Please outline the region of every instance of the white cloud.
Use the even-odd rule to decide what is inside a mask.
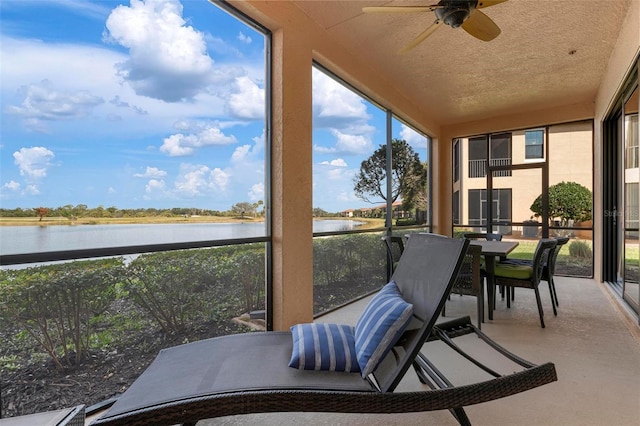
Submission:
[[[427,138],[413,129],[409,127],[404,124],[401,125],[400,137],[406,141],[410,146],[423,152],[427,149]]]
[[[120,86],[113,72],[115,64],[125,59],[124,55],[113,51],[97,47],[78,44],[46,43],[39,40],[27,39],[19,39],[3,36],[0,46],[0,56],[2,56],[2,92],[14,91],[21,86],[27,86],[46,79],[55,83],[59,91],[72,91],[85,90],[104,98],[111,98]]]
[[[173,192],[177,197],[184,198],[190,198],[198,196],[223,192],[226,190],[231,176],[226,172],[218,168],[211,169],[207,166],[203,165],[181,164],[179,175],[176,179],[174,186]]]
[[[319,129],[327,129],[335,137],[335,143],[329,146],[325,141],[321,144],[317,143],[313,146],[315,151],[321,153],[340,153],[346,155],[359,155],[372,152],[373,148],[371,138],[376,129],[369,123],[372,118],[367,111],[367,105],[364,99],[348,88],[320,71],[313,68],[313,110],[314,128]]]
[[[122,79],[130,84],[137,94],[163,100],[167,102],[175,102],[192,99],[205,90],[209,83],[214,61],[207,54],[204,34],[187,25],[182,16],[182,4],[177,0],[154,1],[131,0],[131,6],[120,5],[113,10],[106,22],[108,33],[104,37],[129,49],[130,58],[118,64],[118,74]]]
[[[245,160],[250,151],[251,147],[251,145],[246,144],[248,145],[243,145],[236,148],[233,153],[231,159],[232,162],[241,162]]]
[[[104,20],[111,10],[107,6],[103,6],[101,1],[97,3],[87,0],[47,0],[47,7],[55,6],[67,9],[77,14],[86,16],[97,19]],[[42,8],[43,5],[42,0],[20,0],[9,3],[11,7],[35,7]]]
[[[264,184],[262,182],[252,185],[248,194],[250,201],[254,201],[263,200],[264,198]]]
[[[197,148],[219,145],[226,145],[238,143],[234,135],[229,136],[225,135],[219,122],[214,122],[201,127],[197,133],[187,134],[180,133],[172,135],[164,139],[160,150],[173,157],[178,156],[184,156],[193,154]],[[185,122],[180,122],[180,126],[185,126]]]
[[[329,180],[336,180],[340,181],[344,179],[345,179],[345,174],[343,170],[339,169],[334,169],[329,171],[328,170],[327,177]]]
[[[0,76],[0,94],[4,105],[22,106],[25,95],[19,92],[20,87],[41,86],[40,81],[47,80],[55,84],[55,91],[62,94],[72,94],[83,91],[107,101],[94,107],[91,113],[91,120],[60,121],[54,126],[52,121],[23,117],[24,123],[32,130],[42,132],[57,132],[65,128],[81,126],[83,131],[97,131],[133,135],[156,133],[160,130],[168,131],[177,117],[189,118],[194,117],[229,115],[229,95],[240,91],[235,82],[236,77],[252,75],[252,81],[259,81],[261,68],[250,63],[223,65],[211,69],[207,85],[191,102],[168,103],[159,99],[140,95],[128,84],[123,84],[116,72],[119,64],[127,61],[130,57],[112,49],[80,44],[44,42],[36,39],[21,39],[3,35],[0,45],[0,61],[2,65]],[[181,77],[176,75],[166,86],[180,85]],[[124,124],[116,127],[112,125],[115,120]],[[254,112],[250,109],[243,114],[251,116]],[[50,122],[52,129],[45,127]],[[6,106],[3,113],[8,113]],[[264,109],[264,99],[261,105]]]
[[[202,194],[202,191],[208,187],[207,177],[210,173],[210,169],[206,166],[202,165],[200,166],[196,166],[191,170],[186,171],[183,175],[179,176],[175,183],[175,189],[178,194],[185,197],[191,197]]]
[[[158,193],[162,195],[165,195],[165,182],[162,180],[150,179],[152,180],[149,180],[145,187],[145,191],[147,195],[152,195]]]
[[[325,180],[335,181],[337,182],[330,185],[335,185],[351,187],[352,185],[353,178],[356,172],[354,169],[349,169],[346,164],[340,158],[336,165],[336,160],[333,161],[328,165],[323,164],[323,169],[317,170],[318,178]],[[328,193],[333,193],[334,187],[327,187]]]
[[[370,139],[369,135],[344,133],[337,129],[331,129],[331,132],[337,141],[333,147],[327,147],[315,144],[313,149],[317,152],[327,154],[332,153],[340,153],[348,155],[360,155],[369,153],[373,151],[373,145]]]
[[[155,167],[151,167],[147,166],[145,172],[146,173],[140,173],[134,174],[134,177],[143,178],[157,179],[164,178],[167,174],[167,172],[159,169]]]
[[[263,119],[265,115],[265,90],[260,88],[249,77],[239,77],[235,79],[234,88],[234,92],[230,95],[228,103],[229,112],[232,116],[244,119],[254,120]]]
[[[246,44],[251,44],[252,42],[252,41],[251,37],[246,35],[242,32],[239,32],[238,36],[237,37],[238,40]]]
[[[216,169],[212,170],[209,176],[209,183],[208,187],[215,191],[224,191],[226,190],[231,176],[226,172],[218,168],[214,168]]]
[[[156,133],[160,130],[171,131],[171,125],[177,117],[202,116],[204,110],[208,116],[224,114],[225,100],[213,95],[203,95],[198,97],[198,102],[186,103],[167,103],[159,100],[137,95],[129,85],[121,84],[115,73],[116,63],[126,60],[126,56],[108,49],[77,44],[46,43],[36,40],[17,39],[3,36],[0,45],[0,58],[2,69],[0,76],[0,92],[4,105],[21,105],[25,97],[19,90],[22,86],[27,87],[34,85],[40,86],[40,81],[47,80],[55,84],[55,91],[59,93],[73,93],[84,91],[108,101],[94,107],[90,120],[60,120],[54,129],[56,131],[62,126],[73,127],[76,132],[83,126],[82,130],[96,132],[100,131],[113,133],[133,135]],[[25,118],[25,124],[29,125],[31,130],[46,131],[45,125],[54,122]],[[127,124],[116,127],[106,120],[117,120]],[[104,117],[103,121],[92,119]],[[7,107],[2,113],[8,114]]]
[[[336,146],[336,151],[355,154],[366,154],[373,151],[373,146],[369,138],[364,135],[346,134],[334,129],[332,132],[337,139]]]
[[[36,195],[40,194],[40,192],[38,188],[35,184],[30,184],[25,187],[25,189],[24,193],[28,195]]]
[[[176,134],[164,139],[160,150],[164,152],[173,157],[178,156],[184,156],[191,155],[194,151],[194,149],[186,144],[190,142],[190,141],[189,138],[182,134]],[[192,136],[190,139],[196,139]]]
[[[336,167],[347,167],[347,163],[341,158],[337,158],[337,159],[329,161],[324,161],[319,164],[324,165]]]
[[[11,114],[21,116],[25,121],[25,125],[33,131],[42,131],[47,129],[41,121],[73,120],[83,118],[89,115],[94,107],[103,103],[103,99],[84,90],[72,91],[60,91],[55,89],[53,83],[44,79],[41,83],[20,87],[19,92],[24,98],[20,107],[14,105],[7,107],[6,111]]]
[[[4,184],[2,188],[8,191],[13,192],[17,192],[20,190],[21,186],[18,182],[12,180]]]
[[[313,99],[315,115],[320,121],[319,125],[330,127],[332,121],[342,123],[346,120],[352,122],[355,120],[367,120],[370,118],[366,110],[366,106],[363,99],[355,93],[314,67],[313,72]]]
[[[351,207],[355,207],[362,204],[362,200],[357,199],[353,191],[353,179],[358,170],[342,166],[322,164],[320,167],[314,167],[313,174],[313,180],[314,184],[313,193],[313,205],[329,211],[336,210],[336,206],[340,205],[339,209]]]
[[[52,166],[51,161],[54,157],[54,153],[48,149],[43,147],[33,147],[31,148],[22,148],[13,154],[15,164],[18,166],[21,175],[26,177],[28,179],[40,179],[46,176],[48,168]]]

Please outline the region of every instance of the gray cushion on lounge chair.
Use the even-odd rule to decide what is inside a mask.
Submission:
[[[329,390],[374,391],[368,382],[362,379],[359,373],[299,370],[288,367],[292,349],[292,337],[290,332],[257,332],[215,338],[191,343],[162,350],[154,361],[134,383],[128,391],[129,398],[123,396],[115,403],[104,417],[116,416],[134,409],[139,409],[174,401],[186,395],[193,397],[200,395],[211,395],[218,392],[289,389],[314,389]]]

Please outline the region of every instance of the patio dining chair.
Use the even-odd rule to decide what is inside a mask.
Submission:
[[[473,328],[468,318],[435,326],[466,252],[468,241],[430,234],[417,234],[411,237],[390,282],[371,299],[355,325],[315,323],[293,325],[288,332],[255,332],[214,338],[163,349],[152,363],[106,412],[93,421],[90,425],[195,425],[200,419],[252,413],[283,412],[400,413],[449,409],[461,424],[470,424],[462,407],[512,395],[557,380],[553,363],[523,365],[524,369],[505,376],[499,375],[486,381],[454,386],[436,370],[420,351],[428,340],[441,339],[460,353],[449,340]],[[396,392],[396,388],[411,365],[421,373],[429,389],[407,392]]]
[[[548,282],[550,292],[554,302],[554,313],[559,304],[554,279],[556,264],[558,255],[564,245],[568,244],[569,238],[567,237],[558,237],[554,239],[558,242],[555,247],[543,261],[543,267],[541,280]],[[532,265],[533,261],[530,259],[512,259],[508,258],[502,262],[505,263],[527,265]]]
[[[502,234],[498,233],[469,232],[462,234],[462,237],[466,239],[473,240],[501,241],[502,241]],[[486,272],[484,262],[481,260],[480,266],[483,277],[486,277]],[[501,286],[500,291],[501,296],[504,300],[505,294],[505,288]],[[501,257],[500,262],[505,259]],[[494,303],[495,306],[495,300]]]
[[[554,279],[556,264],[558,255],[563,246],[568,243],[569,239],[568,237],[556,237],[557,244],[552,253],[549,255],[548,260],[544,266],[542,275],[541,279],[547,281],[555,303],[555,306],[559,306],[559,304],[555,284]]]
[[[558,242],[554,239],[544,238],[538,241],[531,264],[521,264],[502,262],[496,263],[494,271],[494,277],[496,285],[503,286],[507,289],[507,306],[510,307],[510,295],[515,287],[534,289],[539,314],[541,327],[545,328],[543,316],[544,316],[540,295],[538,287],[541,280],[545,261],[556,246]],[[554,315],[557,315],[553,292],[550,290]]]
[[[450,293],[454,294],[474,296],[477,298],[477,326],[480,330],[484,319],[484,282],[487,274],[481,268],[481,255],[482,247],[475,245],[469,245],[465,256],[455,282]],[[442,317],[446,316],[446,304],[442,310]]]
[[[398,236],[383,236],[381,238],[385,246],[387,257],[387,261],[386,265],[387,269],[387,281],[389,281],[403,253],[404,249],[404,242],[402,237]]]

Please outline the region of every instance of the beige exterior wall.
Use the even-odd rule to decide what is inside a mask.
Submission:
[[[549,184],[553,185],[562,182],[576,182],[592,190],[593,184],[593,124],[590,122],[573,123],[551,126],[549,133]]]
[[[525,130],[519,130],[511,132],[512,137],[511,148],[511,159],[513,165],[527,164],[534,164],[548,161],[549,173],[549,186],[562,182],[576,182],[592,190],[593,173],[593,144],[592,123],[590,120],[549,126],[549,149],[543,152],[544,158],[540,160],[525,159]],[[530,209],[531,204],[542,193],[542,169],[513,170],[511,176],[493,177],[493,189],[512,189],[511,221],[518,222],[531,219],[533,213]],[[461,206],[461,223],[465,224],[469,223],[469,190],[486,189],[486,177],[470,178],[468,163],[468,138],[461,138],[461,182],[454,185],[454,191],[462,189],[460,194]],[[520,235],[522,227],[513,227],[514,235]],[[526,130],[546,130],[541,127]]]

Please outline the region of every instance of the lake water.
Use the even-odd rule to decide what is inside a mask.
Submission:
[[[90,225],[22,226],[0,226],[0,253],[5,254],[19,254],[54,251],[155,244],[224,239],[259,237],[265,235],[265,223],[195,223],[193,224],[140,224],[118,225]],[[321,220],[313,222],[313,232],[328,232],[355,229],[363,222],[351,220]]]

